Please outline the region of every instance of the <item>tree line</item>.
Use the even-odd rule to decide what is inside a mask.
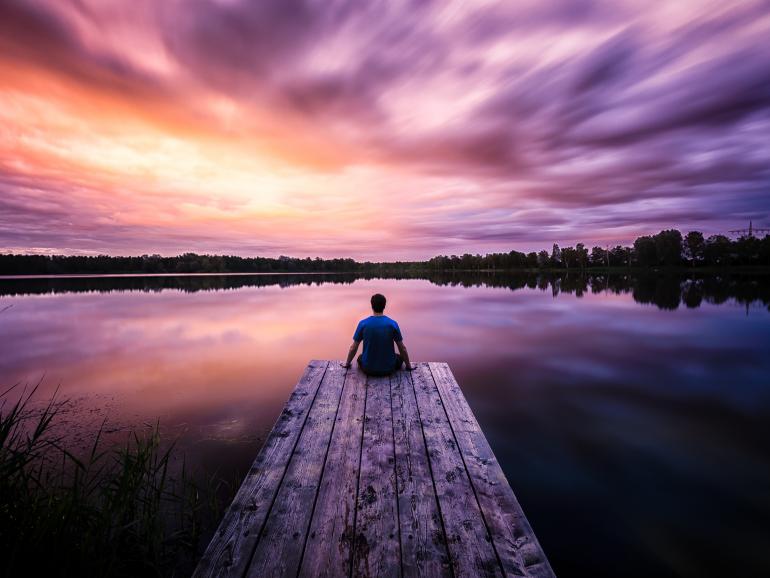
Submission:
[[[654,235],[638,237],[631,246],[600,247],[596,245],[589,250],[583,243],[565,247],[554,244],[551,251],[495,253],[485,255],[437,256],[427,262],[429,268],[436,271],[457,270],[486,270],[543,269],[580,270],[590,268],[651,267],[697,267],[770,266],[770,234],[761,239],[748,236],[733,240],[723,235],[714,235],[707,238],[699,231],[691,231],[684,236],[677,229],[668,229]]]
[[[348,258],[335,259],[280,257],[245,257],[226,255],[203,255],[188,253],[172,257],[156,255],[128,256],[77,256],[0,254],[0,275],[61,274],[262,273],[278,272],[299,273],[380,273],[412,271],[532,270],[536,269],[581,270],[592,268],[636,268],[770,266],[770,235],[760,238],[748,236],[733,240],[723,235],[715,235],[705,238],[701,232],[692,231],[683,236],[677,229],[668,229],[657,234],[637,238],[632,246],[594,247],[590,249],[583,243],[564,247],[554,244],[551,251],[525,253],[513,250],[507,253],[444,255],[434,257],[427,261],[361,262]]]

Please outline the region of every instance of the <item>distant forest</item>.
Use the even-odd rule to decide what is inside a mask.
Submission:
[[[589,250],[583,243],[563,248],[554,243],[551,251],[492,253],[483,256],[469,254],[434,257],[427,261],[359,262],[349,258],[324,259],[298,258],[282,256],[277,258],[186,254],[173,257],[150,255],[127,257],[101,255],[95,256],[29,255],[0,254],[0,275],[93,274],[230,273],[308,272],[323,273],[344,272],[353,273],[472,271],[557,270],[572,271],[602,268],[751,267],[770,266],[770,234],[764,237],[744,236],[734,241],[720,234],[706,238],[696,230],[683,235],[678,230],[669,229],[655,235],[638,237],[631,246],[618,246],[607,249],[595,246]]]

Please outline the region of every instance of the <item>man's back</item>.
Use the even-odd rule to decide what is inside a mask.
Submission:
[[[392,319],[384,315],[372,315],[359,322],[353,337],[354,341],[363,341],[364,346],[361,361],[368,372],[387,374],[392,371],[397,359],[393,346],[395,342],[399,342],[403,339],[398,324]]]
[[[387,375],[404,367],[410,371],[415,368],[410,362],[408,353],[398,324],[392,319],[383,314],[387,301],[384,295],[378,293],[372,296],[370,301],[372,307],[373,315],[362,320],[358,324],[345,362],[340,365],[349,369],[361,342],[365,342],[363,354],[358,357],[359,366],[369,375]],[[399,351],[399,355],[395,353],[393,348],[394,342]]]

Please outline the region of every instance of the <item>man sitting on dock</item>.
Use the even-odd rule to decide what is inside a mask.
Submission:
[[[410,371],[414,369],[411,363],[398,325],[396,321],[383,314],[387,299],[381,294],[375,294],[371,298],[372,315],[360,321],[355,331],[353,338],[344,367],[349,368],[361,342],[364,342],[363,353],[357,357],[358,364],[367,375],[376,376],[383,376],[388,375],[398,370],[405,364],[405,368]],[[395,353],[393,347],[394,341],[400,353]]]

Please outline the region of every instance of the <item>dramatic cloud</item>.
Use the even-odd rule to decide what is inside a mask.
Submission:
[[[410,258],[442,253],[541,248],[555,242],[615,243],[669,226],[720,233],[748,221],[767,222],[770,203],[770,8],[766,2],[564,0],[553,2],[456,2],[333,0],[131,0],[7,0],[0,3],[0,250],[129,253],[227,252],[243,254],[348,255],[360,258]]]

